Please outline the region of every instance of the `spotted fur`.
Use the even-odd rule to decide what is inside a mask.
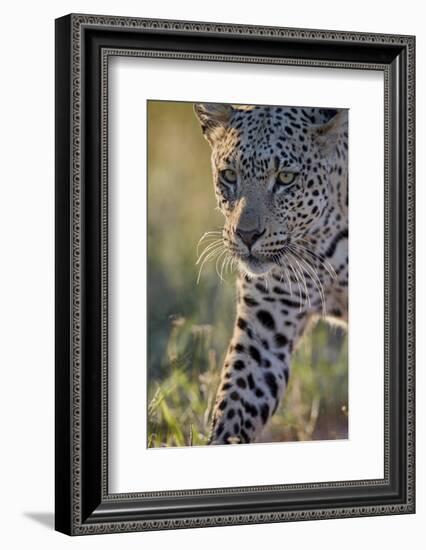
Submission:
[[[212,169],[217,203],[224,216],[222,237],[228,263],[238,268],[236,320],[232,337],[223,367],[214,410],[210,442],[214,444],[254,442],[278,407],[289,381],[292,353],[311,319],[325,317],[347,323],[348,261],[347,249],[348,229],[348,187],[347,183],[348,123],[347,110],[311,108],[253,106],[234,106],[219,104],[195,104],[195,111],[205,136],[212,148]]]

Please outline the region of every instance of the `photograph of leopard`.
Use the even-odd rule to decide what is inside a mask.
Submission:
[[[336,108],[148,101],[148,447],[162,447],[346,439],[348,435],[348,361],[347,338],[348,306],[348,110]]]

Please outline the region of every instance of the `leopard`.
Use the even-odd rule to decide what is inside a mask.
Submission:
[[[236,315],[231,339],[225,355],[213,410],[208,445],[256,443],[281,404],[289,383],[292,357],[308,327],[320,319],[348,327],[348,110],[339,108],[194,103],[194,111],[211,151],[211,170],[217,207],[223,215],[224,223],[218,232],[206,232],[207,245],[201,255],[202,262],[221,254],[236,271]]]

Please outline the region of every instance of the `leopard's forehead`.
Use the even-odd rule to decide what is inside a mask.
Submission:
[[[259,106],[234,107],[227,130],[218,143],[214,155],[214,159],[219,168],[225,165],[238,164],[241,170],[259,173],[265,173],[270,170],[280,167],[289,167],[301,162],[301,157],[309,150],[310,142],[308,135],[308,128],[326,122],[335,115],[337,110],[320,108]]]
[[[259,131],[265,135],[270,134],[274,134],[284,128],[290,136],[302,128],[325,122],[331,119],[337,113],[336,109],[309,107],[286,107],[264,106],[246,106],[242,107],[236,106],[233,110],[231,121],[231,125],[238,129],[246,130],[254,135],[255,131]]]

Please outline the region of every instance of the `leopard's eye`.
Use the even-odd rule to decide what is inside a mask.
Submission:
[[[280,171],[277,175],[276,181],[279,186],[288,186],[292,184],[295,180],[297,176],[297,174],[293,172],[290,172]]]
[[[235,184],[237,181],[237,174],[235,170],[231,169],[225,169],[220,172],[220,174],[222,178],[226,183],[231,184]]]

